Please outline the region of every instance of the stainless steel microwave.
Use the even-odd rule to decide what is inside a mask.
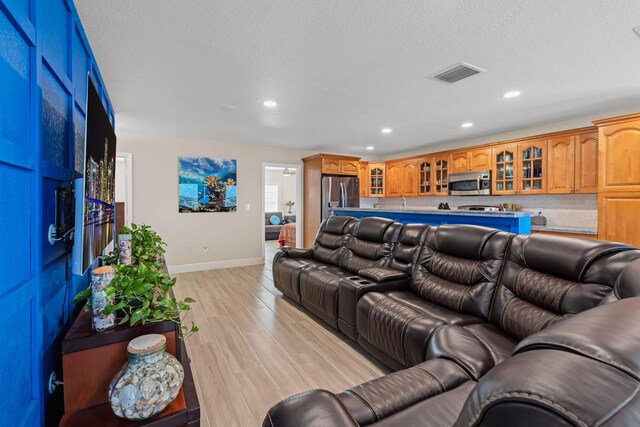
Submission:
[[[479,171],[451,174],[449,177],[449,194],[452,195],[462,196],[469,195],[491,195],[491,170],[485,170],[483,171]]]

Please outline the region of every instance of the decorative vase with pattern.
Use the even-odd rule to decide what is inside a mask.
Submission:
[[[166,352],[166,339],[164,335],[156,334],[150,334],[138,337],[131,341],[127,348],[128,360],[112,380],[108,390],[110,406],[117,416],[134,421],[144,420],[152,417],[163,411],[177,396],[184,380],[184,370],[179,361],[172,355]]]

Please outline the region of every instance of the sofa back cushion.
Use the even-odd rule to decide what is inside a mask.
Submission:
[[[363,269],[384,267],[388,266],[390,260],[394,245],[398,238],[399,233],[403,225],[387,218],[367,217],[362,219],[355,224],[351,238],[347,241],[345,254],[340,262],[340,266],[344,269],[352,273],[356,274]]]
[[[457,225],[452,224],[429,228],[410,283],[413,291],[425,299],[458,312],[470,314],[487,319],[489,314],[490,305],[508,244],[513,235],[490,228],[468,225]]]
[[[624,244],[541,234],[519,235],[512,240],[496,292],[489,320],[498,326],[514,339],[519,340],[545,328],[566,316],[581,312],[598,305],[612,292],[622,270],[632,261],[640,257],[640,251]]]
[[[417,260],[419,254],[426,237],[429,226],[422,224],[408,224],[403,226],[398,237],[390,262],[389,267],[403,272],[409,275],[413,273]]]
[[[338,266],[344,253],[345,247],[350,237],[354,227],[359,221],[352,217],[346,216],[333,216],[324,220],[321,224],[312,248],[313,252],[313,257],[317,260],[324,263]]]

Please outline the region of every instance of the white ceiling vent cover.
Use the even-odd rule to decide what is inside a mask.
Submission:
[[[487,71],[480,68],[463,62],[459,62],[441,71],[434,75],[428,77],[442,83],[451,84],[472,76]]]

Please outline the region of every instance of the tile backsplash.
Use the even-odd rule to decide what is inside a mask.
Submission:
[[[597,194],[567,194],[565,195],[539,195],[489,196],[456,196],[434,197],[413,197],[407,198],[407,209],[436,209],[441,202],[447,202],[452,210],[462,205],[481,205],[520,204],[524,210],[536,211],[541,208],[547,220],[547,224],[555,226],[570,226],[597,229]],[[361,198],[361,207],[373,207],[373,203],[378,203],[384,208],[400,208],[402,204],[402,198]]]

